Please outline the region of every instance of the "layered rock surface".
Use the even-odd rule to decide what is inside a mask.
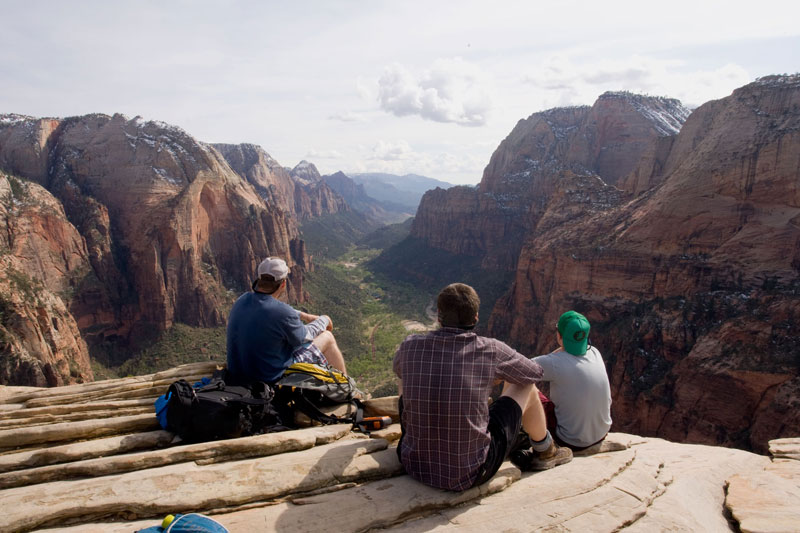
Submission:
[[[34,386],[55,386],[93,379],[87,346],[81,337],[77,323],[61,297],[69,295],[91,270],[88,252],[84,241],[75,227],[68,221],[61,204],[40,186],[0,173],[0,256],[0,383],[14,382]]]
[[[574,458],[571,463],[546,472],[522,473],[507,462],[488,483],[457,494],[423,486],[402,472],[393,444],[400,435],[396,424],[369,437],[351,431],[348,425],[325,426],[208,443],[184,444],[158,427],[151,403],[175,378],[195,379],[214,370],[211,364],[190,365],[153,375],[51,389],[0,386],[0,496],[6,507],[0,519],[2,531],[117,532],[132,531],[158,524],[166,513],[204,512],[234,531],[366,531],[376,529],[408,531],[455,530],[481,531],[490,530],[524,531],[547,529],[563,531],[676,530],[729,531],[733,519],[743,531],[785,531],[800,518],[800,496],[796,473],[800,451],[798,438],[772,442],[773,459],[738,450],[681,444],[613,432],[608,438],[619,451]],[[369,413],[398,415],[396,398],[367,401]],[[81,414],[85,421],[66,423],[57,421],[64,413]],[[148,413],[129,415],[124,409],[146,409]],[[754,495],[753,487],[767,487]]]
[[[612,383],[614,429],[690,442],[728,445],[765,451],[768,438],[799,433],[797,359],[800,342],[792,326],[800,315],[800,157],[800,79],[796,76],[767,77],[735,91],[730,97],[704,104],[690,115],[676,102],[617,93],[604,95],[590,108],[557,109],[536,114],[521,122],[495,152],[478,188],[428,192],[421,205],[411,233],[432,247],[481,258],[488,277],[499,269],[513,269],[514,281],[489,318],[489,331],[527,353],[546,353],[555,347],[554,323],[562,312],[573,307],[587,315],[593,325],[591,340],[605,356]]]
[[[259,260],[268,255],[284,256],[293,268],[289,293],[292,300],[303,301],[302,272],[311,265],[298,232],[298,216],[312,215],[327,208],[340,208],[343,202],[323,184],[313,188],[321,199],[307,201],[312,207],[293,210],[305,188],[295,183],[267,154],[254,147],[224,150],[238,171],[234,171],[216,148],[198,141],[179,128],[162,123],[121,116],[93,115],[63,119],[41,119],[5,114],[0,121],[0,169],[21,183],[28,179],[50,192],[48,212],[58,211],[63,220],[9,204],[3,216],[21,228],[31,226],[24,235],[10,226],[6,240],[18,236],[8,251],[30,277],[61,298],[85,340],[128,343],[161,332],[177,321],[202,327],[224,324],[223,310],[235,294],[248,287]],[[92,379],[85,358],[73,369],[46,380],[49,385],[76,379]],[[40,360],[40,370],[51,363],[47,350],[26,352],[12,344],[14,353]],[[43,384],[41,377],[27,378],[22,370],[3,377],[11,382]],[[56,363],[61,368],[75,358]],[[71,342],[83,344],[80,335]]]
[[[248,144],[233,145],[227,144],[212,144],[220,152],[234,171],[247,181],[252,184],[261,197],[270,205],[278,207],[302,220],[349,210],[348,203],[338,194],[328,186],[312,163],[303,160],[292,170],[283,167],[259,146]]]
[[[342,197],[331,189],[322,177],[316,167],[310,162],[303,160],[290,171],[290,175],[302,189],[304,194],[295,194],[295,208],[298,213],[302,214],[305,219],[349,210],[349,206]]]
[[[412,237],[423,239],[433,246],[456,254],[480,256],[486,269],[513,270],[522,243],[535,228],[563,172],[600,176],[606,183],[615,184],[630,173],[653,141],[671,136],[679,130],[689,113],[677,100],[610,92],[602,95],[593,106],[554,109],[534,114],[520,121],[494,152],[477,188],[458,187],[426,193],[421,202],[412,229]]]

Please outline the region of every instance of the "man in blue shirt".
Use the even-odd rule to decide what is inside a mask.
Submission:
[[[346,374],[344,359],[332,332],[332,322],[327,315],[318,316],[298,311],[278,299],[286,293],[286,286],[289,269],[283,259],[268,257],[258,266],[258,278],[253,284],[253,291],[244,294],[235,302],[229,317],[227,329],[227,369],[237,381],[247,382],[254,381],[275,382],[292,363],[305,362],[323,365],[328,364]]]

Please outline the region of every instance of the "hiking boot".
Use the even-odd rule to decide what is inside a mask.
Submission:
[[[558,446],[553,442],[545,452],[537,452],[532,449],[519,450],[512,453],[510,459],[512,463],[523,471],[539,471],[546,470],[571,461],[573,457],[572,451],[568,448]]]

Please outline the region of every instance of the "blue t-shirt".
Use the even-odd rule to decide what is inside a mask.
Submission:
[[[227,368],[234,376],[243,381],[257,381],[273,382],[280,378],[284,371],[292,362],[292,352],[298,347],[308,344],[307,329],[300,319],[298,311],[269,295],[255,292],[249,292],[242,295],[235,303],[230,314],[227,329]]]

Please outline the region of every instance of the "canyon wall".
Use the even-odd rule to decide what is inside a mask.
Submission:
[[[249,286],[259,260],[268,255],[284,256],[292,268],[289,293],[294,301],[303,300],[302,272],[311,265],[298,232],[298,213],[290,209],[299,195],[283,169],[268,177],[271,160],[265,153],[260,166],[247,180],[235,172],[216,148],[198,141],[179,128],[164,123],[97,114],[63,119],[39,119],[14,115],[0,116],[0,168],[19,186],[50,196],[48,202],[62,211],[61,226],[36,222],[26,211],[14,214],[15,223],[37,225],[41,239],[30,232],[16,233],[4,256],[58,299],[79,330],[74,350],[85,353],[84,341],[129,344],[157,335],[176,322],[199,326],[217,326],[225,323],[224,313],[232,298]],[[81,379],[91,379],[91,372],[82,355],[74,357]],[[322,190],[319,202],[309,201],[309,213],[326,208],[328,199]],[[49,364],[46,353],[28,349],[28,356],[41,359],[39,366]],[[31,381],[12,374],[1,378],[10,383]],[[18,294],[10,288],[4,294],[7,300]],[[259,195],[264,190],[273,191],[272,197]],[[61,384],[48,378],[47,385]]]
[[[501,337],[525,353],[540,354],[555,348],[554,325],[562,311],[573,308],[587,315],[593,325],[591,341],[604,353],[612,383],[614,429],[686,441],[765,450],[766,440],[800,432],[800,337],[793,328],[800,316],[800,82],[798,76],[766,77],[739,89],[727,98],[707,103],[688,115],[675,101],[616,93],[603,95],[592,107],[545,111],[520,122],[495,152],[478,188],[429,192],[421,206],[412,233],[432,247],[481,256],[485,266],[497,266],[498,257],[512,257],[513,282],[496,304],[488,323],[488,333]],[[514,229],[496,223],[487,231],[501,202],[517,220]],[[460,231],[449,228],[467,228],[483,242],[467,247]],[[481,202],[492,195],[488,210]]]
[[[76,286],[91,270],[87,248],[77,229],[68,220],[60,203],[41,186],[0,173],[0,382],[43,387],[90,381],[93,377],[87,345],[82,338],[76,321],[65,305]]]
[[[418,209],[411,235],[424,240],[434,247],[461,255],[480,256],[484,269],[513,271],[522,244],[541,218],[562,172],[597,175],[611,185],[627,177],[653,141],[676,134],[689,112],[678,100],[610,92],[602,95],[593,106],[554,109],[534,114],[520,121],[494,152],[477,187],[455,187],[447,190],[439,189],[425,194]]]
[[[306,161],[302,161],[293,169],[284,168],[265,151],[261,147],[250,144],[213,144],[234,171],[253,186],[260,196],[270,205],[281,209],[293,215],[301,221],[349,210],[348,203],[325,182],[314,165]]]

